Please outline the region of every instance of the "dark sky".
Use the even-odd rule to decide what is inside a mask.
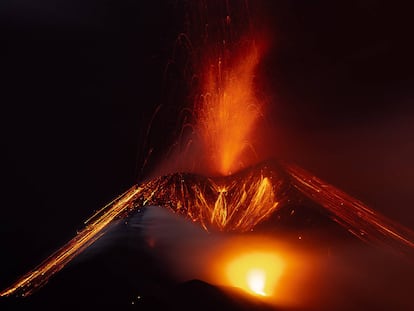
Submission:
[[[1,286],[35,264],[74,235],[88,216],[138,180],[144,159],[151,146],[155,148],[152,164],[167,151],[174,138],[179,112],[187,103],[171,100],[178,98],[185,99],[185,87],[178,72],[174,81],[165,78],[165,73],[178,33],[183,31],[186,12],[190,6],[187,1],[159,1],[105,0],[14,1],[2,0],[0,6],[0,27],[1,47],[0,58],[1,94],[2,192],[0,226],[2,246]],[[279,153],[275,156],[295,161],[407,226],[414,228],[413,168],[414,148],[414,72],[413,49],[411,42],[413,23],[407,2],[359,1],[262,1],[263,20],[273,35],[273,45],[259,69],[271,104],[267,121],[277,123],[278,132],[270,143]],[[162,103],[161,110],[154,120],[152,133],[147,137],[147,129],[154,112]],[[229,1],[236,8],[238,1]]]

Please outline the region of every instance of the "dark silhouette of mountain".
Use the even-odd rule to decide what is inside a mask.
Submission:
[[[409,255],[412,251],[411,231],[393,223],[355,199],[297,167],[272,161],[263,163],[232,176],[216,179],[185,173],[162,176],[143,185],[142,194],[131,197],[118,217],[112,219],[102,232],[84,251],[77,252],[64,268],[58,266],[52,278],[34,278],[32,282],[49,281],[43,288],[34,284],[24,284],[17,293],[24,293],[25,288],[36,290],[33,295],[22,299],[9,298],[3,299],[4,307],[12,310],[37,309],[43,310],[104,309],[128,310],[139,306],[143,310],[163,309],[234,310],[265,310],[271,308],[255,299],[231,290],[224,290],[200,281],[185,282],[176,280],[175,271],[168,264],[169,260],[183,260],[197,267],[197,263],[187,260],[190,255],[208,246],[204,235],[212,236],[195,222],[187,220],[186,208],[191,209],[197,197],[196,187],[207,192],[206,199],[214,202],[216,196],[211,185],[215,183],[235,184],[266,177],[272,180],[273,190],[280,202],[280,207],[254,227],[254,231],[282,240],[293,248],[318,258],[314,285],[309,289],[316,300],[307,310],[381,310],[382,306],[407,309],[413,305],[409,299],[412,288],[411,279],[414,273],[410,259],[400,255]],[[183,199],[189,200],[180,212],[173,213],[175,203]],[[159,248],[156,252],[147,238],[156,238]],[[112,213],[114,205],[109,205],[98,216]],[[188,192],[177,191],[183,182]],[[50,258],[60,258],[59,251]],[[229,191],[229,201],[233,194]]]

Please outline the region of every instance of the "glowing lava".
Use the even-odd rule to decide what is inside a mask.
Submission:
[[[196,109],[197,115],[197,123],[196,128],[201,138],[204,151],[208,156],[207,160],[212,170],[223,175],[229,175],[246,166],[246,152],[251,147],[250,139],[256,123],[261,113],[261,105],[256,97],[254,89],[254,76],[256,67],[264,50],[250,40],[246,40],[248,43],[235,53],[239,57],[234,57],[231,62],[219,57],[207,62],[207,67],[203,76],[201,101]]]
[[[264,291],[265,284],[266,280],[266,274],[264,270],[255,268],[250,270],[249,270],[247,274],[247,279],[248,285],[251,291],[260,295],[266,296],[266,294]]]
[[[410,258],[414,256],[414,235],[413,231],[391,221],[345,193],[317,178],[308,172],[294,165],[283,164],[285,174],[281,174],[275,167],[265,165],[251,168],[238,174],[217,179],[202,178],[193,174],[173,174],[156,178],[132,187],[122,195],[99,211],[86,222],[86,227],[73,238],[35,268],[24,275],[8,288],[0,291],[0,297],[13,295],[26,296],[47,283],[49,279],[106,232],[110,224],[119,219],[127,219],[130,214],[139,211],[142,207],[159,205],[198,223],[206,229],[212,226],[225,231],[245,232],[250,230],[274,213],[283,208],[283,199],[285,195],[284,185],[289,185],[318,203],[328,213],[329,217],[356,237],[370,244],[385,247]],[[284,270],[284,262],[272,252],[250,252],[238,249],[230,254],[229,261],[225,260],[219,263],[230,262],[226,273],[230,284],[260,295],[273,295],[275,287]]]
[[[284,270],[285,264],[281,258],[274,253],[268,252],[253,252],[251,253],[246,253],[232,260],[227,268],[227,275],[230,285],[240,288],[255,295],[264,296],[270,296],[274,294],[275,288]]]

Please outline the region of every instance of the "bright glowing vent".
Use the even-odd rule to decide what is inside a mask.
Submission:
[[[275,288],[284,270],[285,265],[282,259],[274,253],[258,252],[253,252],[251,253],[247,253],[233,259],[229,264],[227,268],[227,275],[229,282],[232,286],[240,288],[252,294],[260,296],[270,296],[274,295]]]

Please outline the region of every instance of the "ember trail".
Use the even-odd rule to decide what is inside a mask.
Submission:
[[[330,218],[354,236],[368,243],[388,248],[408,256],[413,256],[414,244],[414,233],[377,213],[364,204],[293,164],[272,161],[262,162],[262,157],[253,156],[250,147],[255,139],[257,122],[263,112],[263,105],[256,95],[254,79],[256,68],[264,51],[263,45],[250,34],[240,37],[240,44],[219,43],[219,48],[205,47],[206,54],[202,58],[200,88],[194,106],[196,119],[192,138],[202,155],[199,160],[196,155],[191,161],[199,161],[210,174],[205,175],[177,172],[156,177],[133,186],[86,221],[85,226],[75,237],[35,268],[23,276],[8,288],[0,292],[0,296],[26,296],[42,286],[55,274],[65,267],[69,262],[106,233],[108,226],[114,221],[127,218],[141,209],[161,206],[198,224],[207,231],[246,232],[253,230],[261,223],[279,213],[292,214],[291,204],[299,195],[314,200]],[[250,290],[264,297],[269,294],[260,270],[247,270]],[[228,28],[231,23],[231,17],[227,15],[219,19]],[[187,160],[189,155],[181,155]]]
[[[290,164],[279,165],[275,162],[269,162],[252,167],[237,174],[226,177],[208,178],[194,174],[177,173],[159,177],[132,187],[122,195],[99,211],[86,222],[86,227],[70,241],[33,270],[26,274],[10,287],[1,292],[0,296],[7,296],[11,295],[26,296],[45,284],[51,276],[58,272],[75,257],[103,235],[111,222],[124,218],[144,207],[162,206],[191,220],[198,223],[207,230],[236,231],[240,232],[252,230],[258,224],[266,219],[273,213],[282,212],[289,208],[288,199],[296,198],[293,192],[299,192],[315,200],[325,209],[333,220],[337,222],[355,236],[371,244],[378,245],[406,255],[412,258],[414,247],[414,234],[409,230],[389,220],[360,202],[302,169]]]

